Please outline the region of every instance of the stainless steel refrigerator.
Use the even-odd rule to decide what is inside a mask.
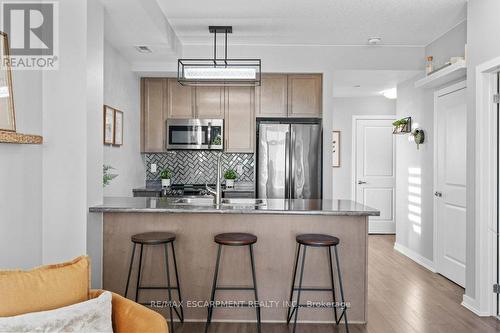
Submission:
[[[256,170],[257,198],[312,199],[322,199],[322,126],[318,120],[304,120],[300,121],[282,120],[274,121],[259,121],[257,131],[257,166]]]

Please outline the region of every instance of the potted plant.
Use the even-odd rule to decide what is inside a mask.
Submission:
[[[403,133],[408,132],[407,127],[409,120],[406,118],[402,118],[404,119],[400,119],[393,122],[393,126],[395,126],[394,133]]]
[[[162,187],[169,187],[171,183],[170,181],[171,179],[172,174],[170,170],[168,169],[164,169],[160,174],[162,185]]]
[[[233,170],[232,169],[228,169],[224,174],[225,182],[227,188],[231,188],[234,187],[234,180],[238,177],[237,173]]]

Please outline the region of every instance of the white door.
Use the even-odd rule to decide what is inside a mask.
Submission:
[[[436,142],[435,197],[435,212],[437,262],[436,266],[438,272],[461,286],[465,286],[466,244],[466,122],[466,85],[462,83],[436,93],[435,108],[436,127],[435,131]]]
[[[354,157],[354,185],[355,201],[371,207],[380,210],[381,214],[377,217],[370,217],[369,224],[369,233],[395,233],[395,141],[393,133],[393,125],[394,117],[379,117],[375,116],[372,118],[354,118],[355,142],[353,143],[355,152]]]

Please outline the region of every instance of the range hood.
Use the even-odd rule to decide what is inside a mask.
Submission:
[[[227,44],[227,35],[232,32],[232,26],[209,26],[209,32],[214,34],[214,55],[212,59],[178,59],[178,70],[177,79],[180,84],[187,86],[260,86],[261,82],[261,59],[228,59],[227,54],[228,45]],[[217,34],[221,32],[224,36],[224,58],[217,58]]]

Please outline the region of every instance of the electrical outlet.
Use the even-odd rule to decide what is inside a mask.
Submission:
[[[240,176],[243,172],[243,167],[240,163],[240,165],[237,165],[237,169],[236,171]]]
[[[150,169],[151,173],[156,173],[157,171],[157,165],[156,163],[152,163],[150,166]]]

